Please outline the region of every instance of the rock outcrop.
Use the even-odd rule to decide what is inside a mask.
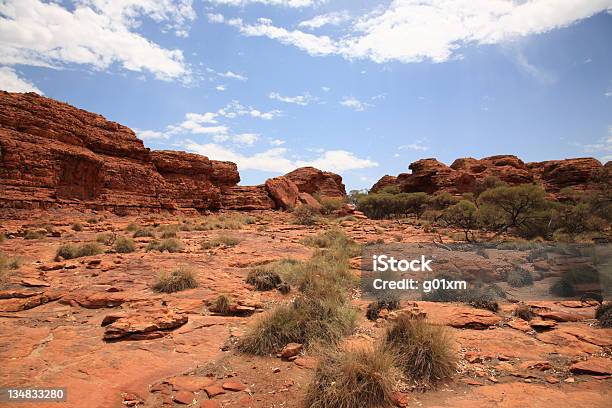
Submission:
[[[313,167],[302,167],[288,173],[284,176],[296,185],[300,192],[329,198],[341,198],[346,196],[345,186],[342,182],[342,177],[334,173],[322,171]]]
[[[410,164],[411,173],[402,173],[396,177],[387,175],[382,178],[372,187],[372,191],[377,192],[387,186],[397,186],[401,192],[422,192],[433,193],[439,191],[446,191],[454,194],[458,194],[475,191],[479,183],[487,177],[492,176],[510,185],[529,183],[540,183],[549,193],[555,193],[565,187],[570,187],[580,190],[588,190],[603,167],[598,160],[591,158],[583,158],[549,161],[534,163],[525,163],[514,155],[498,155],[481,159],[467,158],[461,158],[456,160],[449,166],[433,158],[419,160]]]
[[[325,197],[341,197],[346,195],[341,176],[310,167],[297,169],[286,176],[268,180],[265,185],[239,187],[240,177],[235,163],[211,160],[205,156],[177,151],[150,151],[131,129],[103,117],[33,93],[10,93],[0,91],[0,208],[29,209],[59,207],[84,207],[127,214],[148,211],[174,210],[181,211],[228,209],[233,210],[264,210],[278,208],[292,209],[299,203],[316,201],[309,195],[315,193]],[[283,180],[282,187],[277,180]]]

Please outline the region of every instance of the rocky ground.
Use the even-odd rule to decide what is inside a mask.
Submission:
[[[146,226],[183,222],[183,218],[158,215],[119,217],[108,213],[88,214],[51,211],[2,218],[2,230],[10,237],[0,243],[0,251],[21,261],[0,291],[0,386],[63,386],[68,388],[66,407],[114,407],[127,406],[154,407],[299,407],[317,361],[316,353],[302,351],[287,359],[238,354],[231,345],[258,313],[292,297],[275,291],[259,292],[244,282],[250,267],[283,258],[308,259],[313,250],[300,242],[304,237],[336,225],[360,243],[382,239],[387,242],[431,242],[435,237],[418,226],[389,221],[349,220],[308,227],[294,224],[290,214],[270,211],[250,212],[256,221],[237,230],[181,231],[177,233],[185,248],[178,254],[144,250],[151,238],[136,238],[136,252],[116,254],[107,245],[103,254],[67,260],[53,260],[60,244],[94,241],[97,234],[113,231],[122,236],[130,223]],[[533,303],[539,316],[530,322],[511,316],[515,305],[506,301],[496,313],[456,303],[404,302],[403,309],[424,311],[431,322],[447,325],[453,334],[461,361],[454,380],[434,390],[416,390],[406,385],[394,395],[398,406],[451,407],[493,406],[500,407],[551,406],[609,407],[612,381],[612,329],[599,329],[594,318],[595,302],[544,300]],[[167,295],[151,290],[159,272],[172,269],[178,265],[188,265],[196,270],[199,287]],[[358,328],[344,343],[373,343],[381,336],[387,322],[399,312],[392,312],[375,322],[365,319],[366,302],[355,290],[352,302],[361,310]],[[210,302],[221,294],[229,294],[241,316],[219,316],[209,310]],[[457,257],[457,267],[487,262],[508,262],[515,254],[507,250],[505,257],[472,255],[466,262]],[[200,242],[223,235],[240,238],[237,246],[201,249]],[[24,239],[24,231],[45,227],[52,231],[37,239]],[[84,227],[78,232],[70,226],[78,221]],[[358,258],[350,263],[358,269]],[[204,217],[191,217],[194,223]]]

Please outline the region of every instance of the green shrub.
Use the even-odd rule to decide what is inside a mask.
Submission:
[[[380,219],[398,217],[405,217],[409,214],[415,214],[418,220],[427,208],[429,201],[429,196],[425,193],[400,193],[396,194],[382,193],[373,193],[359,197],[357,208],[370,218],[375,219]]]
[[[448,226],[449,226],[461,229],[465,235],[465,240],[470,241],[469,232],[479,227],[478,210],[474,203],[466,200],[462,200],[443,211],[442,218]]]
[[[455,372],[457,359],[453,350],[453,343],[445,327],[430,324],[420,319],[411,319],[406,315],[400,315],[393,325],[387,329],[384,340],[385,345],[389,351],[397,356],[397,365],[408,379],[425,384],[435,384],[452,376]]]
[[[392,406],[391,397],[396,381],[393,356],[377,347],[373,349],[359,349],[344,351],[331,351],[326,352],[318,365],[313,378],[306,392],[305,407],[336,408],[375,408]]]
[[[341,208],[343,204],[343,200],[338,198],[333,198],[325,197],[320,200],[321,208],[322,206],[321,213],[325,215],[329,215],[337,211]]]
[[[210,240],[204,241],[201,244],[201,248],[207,250],[205,249],[210,249],[221,246],[232,247],[238,245],[242,240],[241,238],[235,237],[222,235],[222,236],[217,237]]]
[[[177,237],[177,232],[173,230],[164,230],[166,231],[162,231],[161,236],[162,239],[166,239],[175,238]]]
[[[24,239],[29,240],[41,239],[45,237],[45,235],[43,232],[39,231],[30,230],[26,230],[24,234]]]
[[[506,279],[507,283],[511,286],[516,288],[533,285],[533,277],[529,271],[520,267],[518,267],[508,273]]]
[[[576,295],[576,287],[583,284],[595,284],[600,283],[600,278],[599,271],[595,268],[589,265],[582,265],[573,267],[563,272],[559,280],[556,281],[550,288],[550,292],[554,295],[561,297],[571,297]]]
[[[133,238],[147,237],[151,237],[154,238],[155,234],[153,230],[149,228],[140,228],[133,232]]]
[[[294,223],[302,225],[314,225],[319,217],[320,212],[311,206],[303,204],[298,206],[294,209],[292,213],[294,218]]]
[[[79,232],[83,230],[83,225],[80,223],[73,223],[71,226],[72,230]]]
[[[130,253],[135,251],[135,244],[133,240],[129,238],[121,236],[122,237],[118,237],[114,245],[114,250],[118,253]]]
[[[444,210],[452,205],[457,204],[460,200],[454,196],[447,192],[442,191],[440,192],[436,192],[430,199],[428,205],[430,210],[439,211]]]
[[[166,251],[170,253],[174,253],[179,252],[184,248],[181,243],[178,239],[172,238],[167,238],[169,239],[164,239],[160,241],[154,240],[150,241],[146,248],[146,251],[150,251],[155,250],[162,252]]]
[[[156,282],[153,287],[154,290],[159,292],[170,293],[184,290],[194,288],[198,286],[194,271],[190,268],[185,266],[180,266],[169,273],[163,272],[159,275]]]
[[[57,251],[56,255],[56,259],[72,259],[81,257],[97,255],[103,252],[98,243],[86,243],[81,245],[67,244],[62,245]]]

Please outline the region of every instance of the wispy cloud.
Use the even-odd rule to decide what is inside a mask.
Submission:
[[[231,71],[227,71],[223,73],[218,73],[218,75],[225,78],[234,79],[242,81],[246,81],[248,78],[245,76]]]
[[[429,150],[429,146],[423,144],[423,141],[415,141],[417,142],[398,146],[397,150],[410,150],[421,151],[425,151]]]
[[[318,100],[316,97],[314,97],[307,92],[303,95],[291,96],[284,96],[276,92],[270,92],[268,96],[270,99],[292,104],[296,104],[298,105],[305,106],[309,104]]]
[[[9,67],[0,67],[0,90],[3,90],[11,92],[35,92],[42,95],[44,93],[32,83],[25,79],[20,77],[18,73],[13,69]]]
[[[340,11],[338,12],[334,12],[318,15],[313,18],[299,23],[298,27],[309,29],[316,29],[322,27],[326,25],[338,25],[350,20],[350,14],[346,11]]]
[[[343,98],[344,99],[338,103],[343,106],[352,109],[356,111],[363,111],[368,108],[373,106],[375,106],[371,104],[366,102],[363,102],[352,96],[348,96]]]

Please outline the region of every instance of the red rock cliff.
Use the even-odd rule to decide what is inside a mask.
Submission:
[[[149,151],[129,128],[107,120],[103,117],[33,93],[24,94],[0,92],[0,207],[23,208],[45,208],[53,206],[73,205],[122,211],[192,208],[200,210],[221,208],[223,200],[222,190],[235,186],[240,179],[235,163],[213,161],[204,156],[174,151]]]

